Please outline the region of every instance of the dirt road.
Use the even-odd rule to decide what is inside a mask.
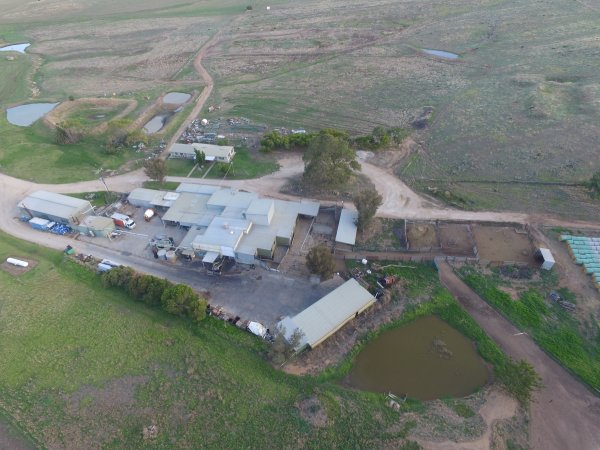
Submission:
[[[538,347],[528,335],[522,333],[492,308],[455,275],[451,267],[445,262],[440,262],[439,267],[440,281],[450,290],[460,303],[485,331],[508,355],[517,360],[524,359],[532,364],[542,379],[544,387],[536,393],[531,408],[530,441],[532,448],[543,450],[563,450],[567,449],[588,450],[596,450],[600,448],[600,399],[592,393]]]

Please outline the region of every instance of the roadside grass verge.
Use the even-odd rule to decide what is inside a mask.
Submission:
[[[99,191],[94,192],[76,193],[68,193],[69,196],[87,200],[91,203],[93,207],[98,207],[107,205],[113,203],[118,198],[120,194],[115,192]]]
[[[539,346],[556,359],[586,383],[598,391],[600,390],[600,350],[597,337],[594,342],[584,338],[579,330],[577,321],[565,311],[556,305],[547,302],[541,292],[537,289],[530,289],[520,294],[518,300],[513,300],[509,294],[499,289],[499,276],[484,276],[471,267],[465,266],[459,273],[465,282],[484,299],[520,329],[529,333]]]
[[[163,190],[172,191],[176,190],[180,183],[178,182],[164,181],[166,182],[161,183],[157,181],[146,181],[144,182],[143,183],[143,187],[148,189]]]
[[[398,421],[398,415],[385,406],[383,395],[345,389],[335,382],[306,377],[295,377],[273,369],[264,359],[266,343],[228,324],[209,317],[198,326],[137,302],[118,290],[103,288],[99,276],[57,252],[0,234],[0,258],[19,256],[37,260],[38,264],[28,272],[16,278],[0,270],[0,284],[3,290],[0,307],[0,410],[45,447],[89,448],[99,446],[110,448],[298,448],[377,448],[398,442],[398,437],[388,432]],[[298,409],[298,401],[316,397],[327,417],[327,426],[314,427]],[[142,440],[142,428],[151,424],[158,426],[158,436],[152,441]]]

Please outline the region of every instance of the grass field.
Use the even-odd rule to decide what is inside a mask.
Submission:
[[[290,376],[274,369],[264,361],[265,343],[225,323],[209,319],[197,326],[134,302],[123,293],[102,288],[97,275],[66,259],[63,254],[0,235],[0,260],[10,256],[35,260],[35,266],[28,272],[16,277],[0,271],[3,294],[0,303],[0,410],[4,416],[14,419],[21,433],[40,445],[53,448],[297,448],[376,448],[402,445],[409,429],[399,432],[399,416],[386,406],[384,396],[344,389],[337,382],[347,363],[317,378]],[[502,355],[491,342],[448,296],[437,293],[431,305],[425,304],[405,316],[402,323],[424,314],[438,312],[447,320],[460,319],[457,324],[479,342],[480,350],[497,362]],[[156,439],[145,441],[142,437],[142,428],[153,424],[159,428]],[[407,274],[423,294],[420,280],[430,279],[430,270],[415,279],[415,270]],[[426,409],[422,404],[407,402],[405,411],[422,411]],[[313,425],[313,415],[325,414],[326,422],[318,426]],[[306,400],[314,404],[307,413],[297,406]]]
[[[552,0],[539,4],[521,0],[433,0],[425,3],[385,0],[339,1],[268,2],[255,3],[249,12],[240,0],[195,2],[134,0],[122,6],[114,1],[83,0],[74,7],[43,2],[30,9],[15,0],[7,0],[0,22],[0,40],[31,40],[30,56],[40,63],[19,67],[21,58],[7,69],[7,61],[0,61],[0,74],[6,73],[16,87],[0,88],[9,101],[25,100],[30,93],[26,73],[41,90],[40,98],[66,99],[69,95],[81,96],[128,95],[141,99],[140,92],[167,91],[172,84],[197,89],[200,83],[190,68],[194,53],[218,30],[223,31],[216,45],[209,51],[204,64],[215,79],[215,90],[206,105],[217,105],[219,117],[242,116],[263,124],[313,130],[325,127],[343,128],[353,135],[368,133],[375,125],[409,127],[427,106],[434,109],[426,127],[413,130],[424,151],[395,168],[416,188],[441,187],[470,208],[516,209],[587,218],[599,212],[580,187],[470,184],[464,181],[519,181],[580,183],[600,168],[595,149],[600,133],[600,72],[594,69],[600,65],[595,36],[600,8],[588,2]],[[459,59],[450,61],[423,54],[421,48],[434,48],[458,53]],[[13,174],[11,164],[2,168]],[[93,39],[86,31],[94,29]]]
[[[76,144],[58,146],[55,142],[54,133],[40,121],[29,127],[17,127],[8,123],[5,117],[0,117],[0,139],[3,143],[0,147],[0,170],[20,178],[49,183],[59,183],[96,178],[97,170],[101,167],[106,170],[117,169],[127,161],[139,157],[128,148],[114,155],[107,155],[104,150],[105,141],[102,135],[88,136]]]
[[[27,57],[11,52],[12,53],[0,54],[0,106],[6,106],[18,102],[29,95],[26,79],[28,73],[31,67],[31,62]],[[6,57],[9,55],[14,58],[12,61]]]

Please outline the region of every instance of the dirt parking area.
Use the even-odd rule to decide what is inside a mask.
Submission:
[[[474,249],[475,243],[469,225],[459,224],[444,224],[438,226],[438,232],[439,240],[443,253],[448,255],[467,256],[475,256]]]
[[[434,247],[440,247],[435,224],[422,222],[411,222],[407,224],[407,238],[410,249],[424,249]]]
[[[500,227],[472,225],[473,234],[477,247],[480,259],[493,262],[515,262],[526,263],[532,266],[536,265],[534,254],[535,250],[531,242],[528,234],[523,232],[517,232],[515,228],[511,227]]]

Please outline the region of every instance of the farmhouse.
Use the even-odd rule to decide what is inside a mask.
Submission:
[[[303,333],[303,337],[296,350],[306,347],[314,348],[332,335],[349,321],[375,303],[375,298],[353,278],[352,278],[322,298],[312,305],[293,317],[286,317],[277,324],[285,331],[285,336],[288,341],[297,328]]]
[[[169,158],[194,159],[195,157],[195,149],[204,152],[207,161],[212,161],[228,163],[232,161],[235,154],[234,146],[225,146],[200,143],[184,144],[180,143],[175,143],[169,150]]]
[[[307,201],[286,201],[263,198],[254,193],[216,186],[182,183],[177,189],[178,196],[162,217],[164,224],[184,227],[190,229],[178,247],[183,250],[192,250],[199,256],[205,257],[207,254],[234,258],[238,263],[254,264],[257,259],[272,259],[277,245],[290,246],[293,239],[298,217],[316,217],[319,211],[320,203]],[[158,197],[161,191],[154,191]],[[150,193],[144,193],[150,198]]]
[[[73,225],[77,225],[81,223],[84,218],[93,214],[93,207],[89,201],[56,193],[44,191],[36,191],[23,199],[18,205],[21,215],[29,217],[38,217],[59,223]]]

